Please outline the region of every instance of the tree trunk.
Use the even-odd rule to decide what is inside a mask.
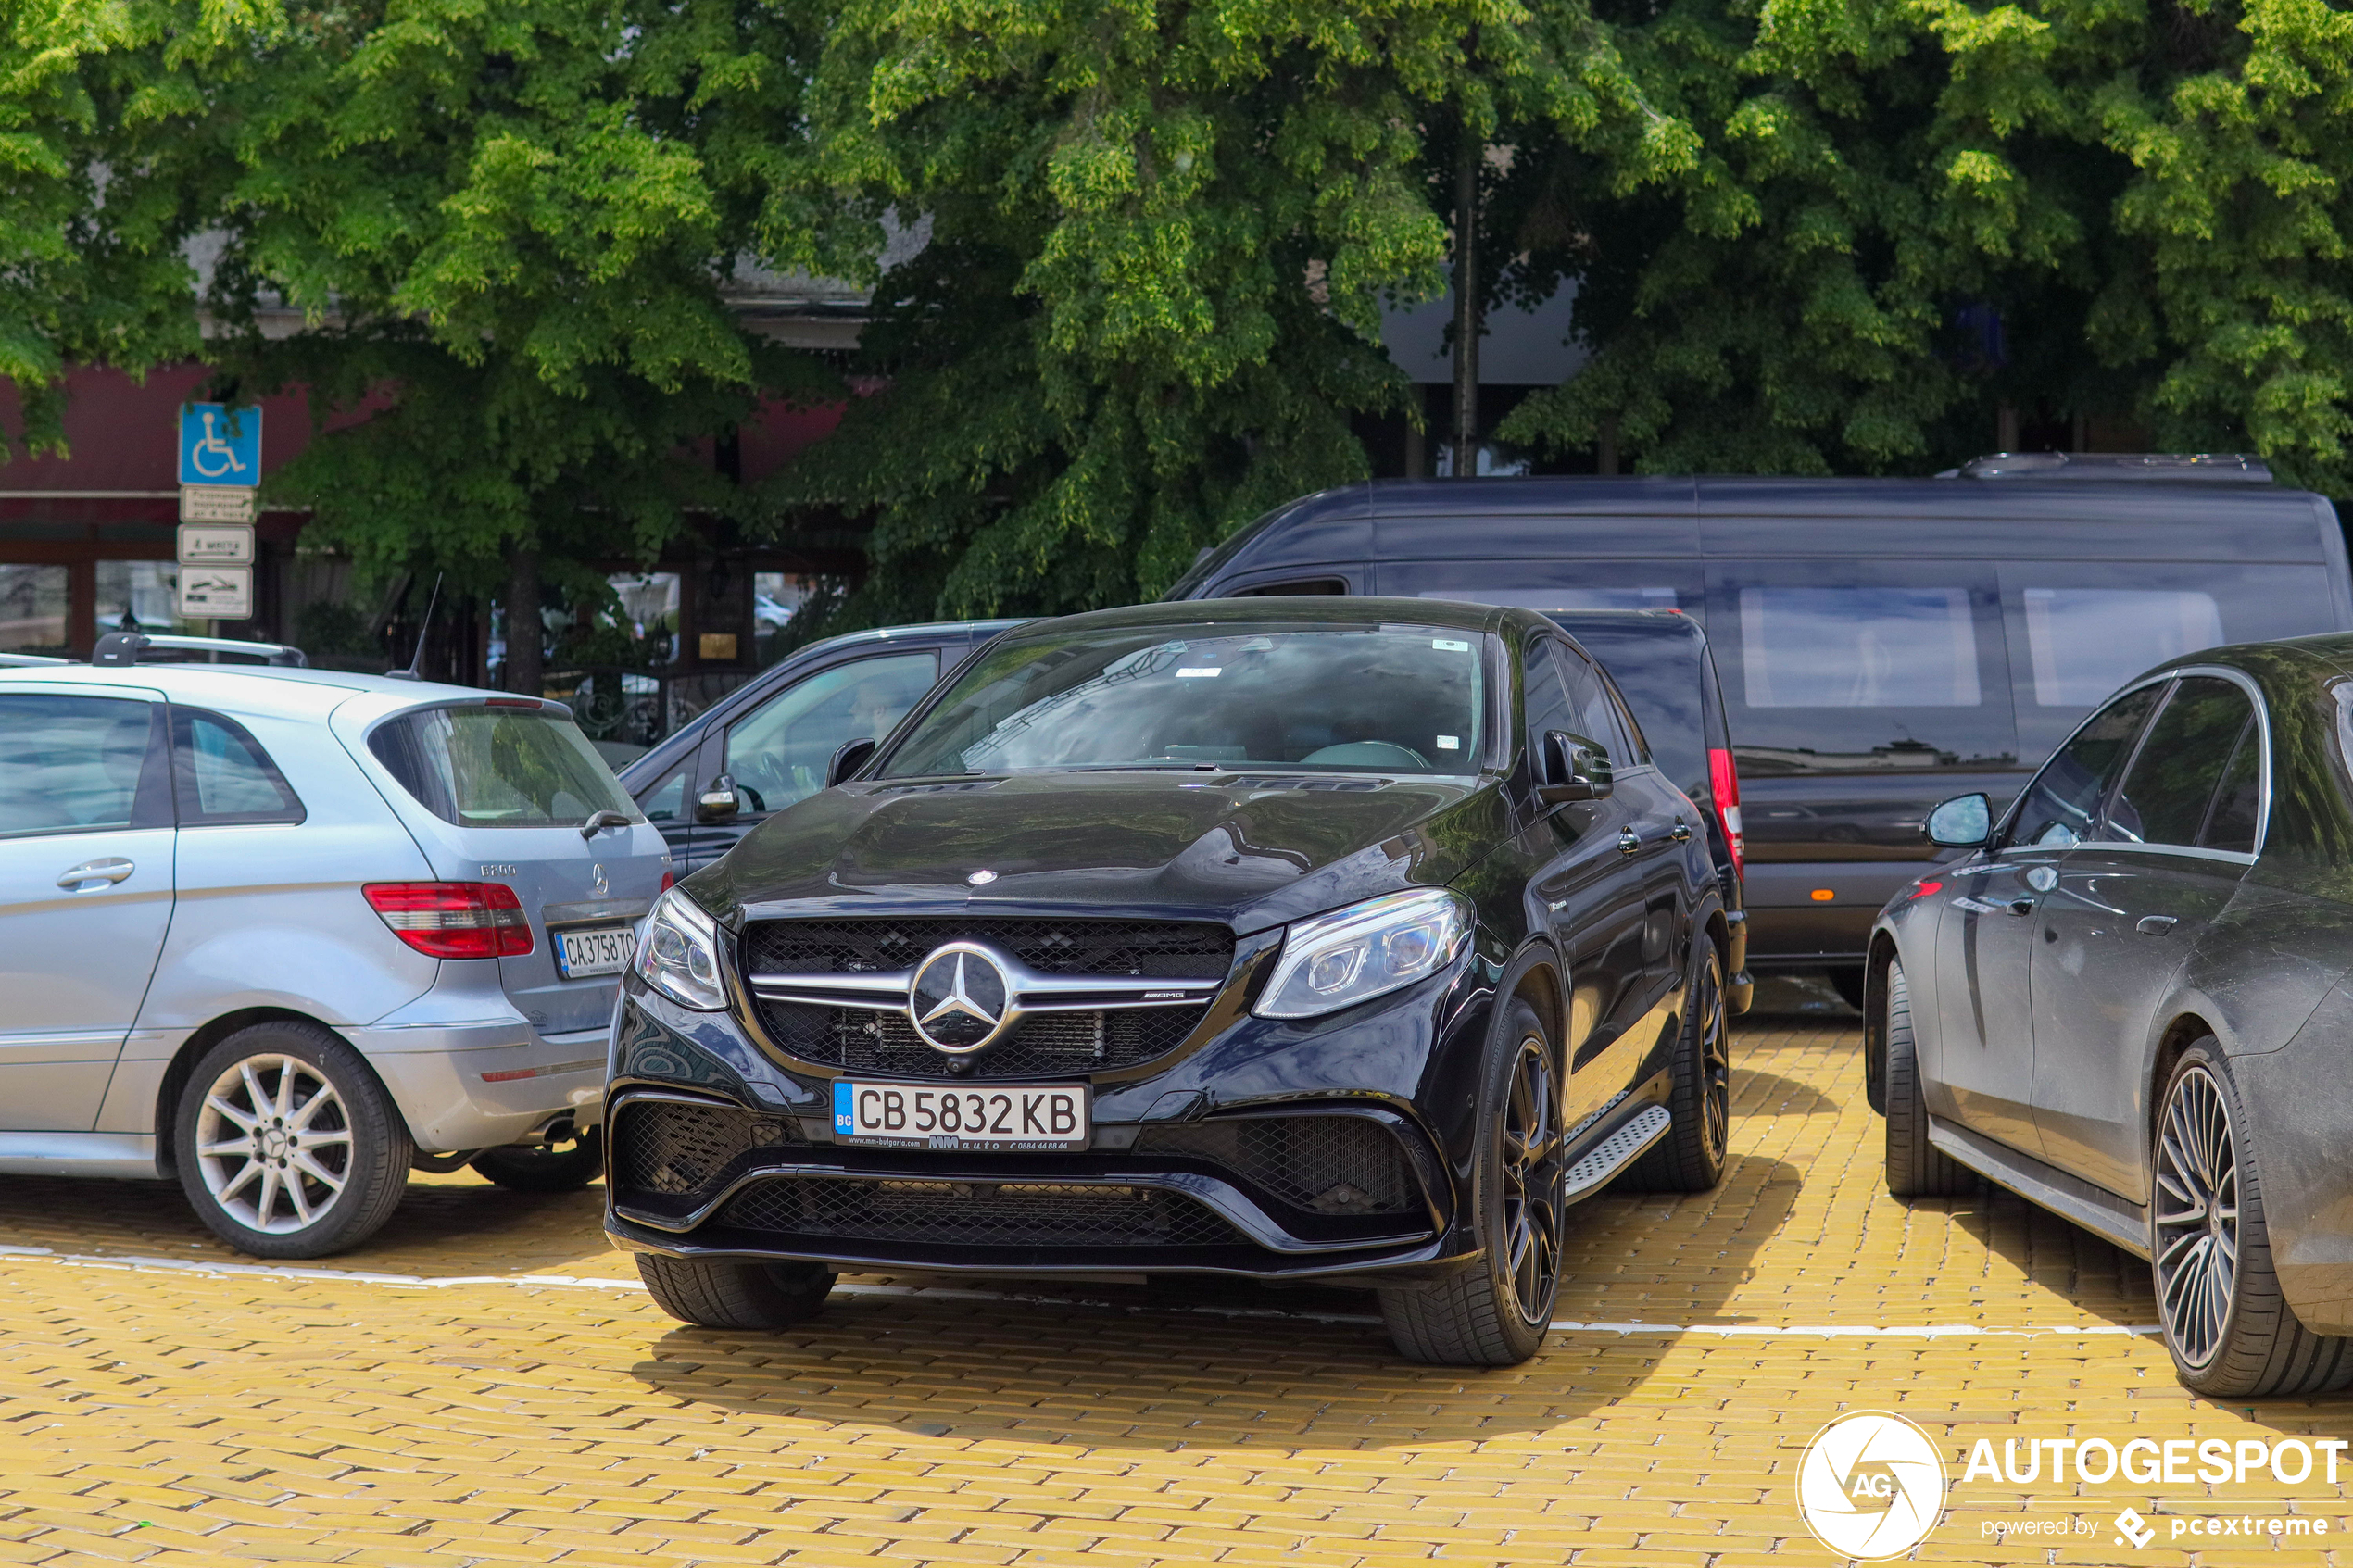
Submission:
[[[506,627],[505,686],[508,691],[537,696],[541,694],[544,672],[542,654],[541,587],[537,550],[521,547],[514,553],[505,605]]]
[[[1483,314],[1480,306],[1477,252],[1478,185],[1483,145],[1466,119],[1460,132],[1456,157],[1453,280],[1454,298],[1453,336],[1454,428],[1453,437],[1453,473],[1459,479],[1477,475],[1479,435],[1478,401],[1478,344]]]

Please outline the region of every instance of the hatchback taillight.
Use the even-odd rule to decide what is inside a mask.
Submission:
[[[1716,810],[1730,853],[1736,875],[1744,880],[1744,841],[1742,828],[1740,785],[1733,755],[1729,749],[1711,749],[1709,753],[1711,788]]]
[[[497,883],[412,882],[365,884],[364,897],[388,927],[414,950],[440,959],[480,959],[526,954],[534,950],[533,932],[512,888]]]

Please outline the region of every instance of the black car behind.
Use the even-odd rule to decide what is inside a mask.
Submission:
[[[1522,609],[1372,600],[1162,605],[1029,624],[1003,636],[922,704],[850,780],[784,809],[656,909],[617,1022],[610,1093],[609,1230],[675,1316],[724,1327],[784,1323],[817,1310],[838,1266],[997,1273],[1211,1273],[1373,1287],[1401,1350],[1422,1361],[1496,1365],[1529,1356],[1549,1325],[1567,1206],[1618,1175],[1672,1190],[1713,1185],[1724,1162],[1728,1109],[1722,997],[1730,932],[1699,809],[1644,753],[1639,729],[1584,653],[1549,621]]]

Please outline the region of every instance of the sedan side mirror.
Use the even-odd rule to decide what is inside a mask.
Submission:
[[[732,774],[723,773],[711,781],[711,787],[698,796],[695,809],[695,821],[703,823],[718,823],[732,821],[741,809],[741,799]]]
[[[1934,844],[1945,847],[1975,848],[1983,847],[1991,837],[1992,828],[1990,798],[1984,793],[1972,793],[1953,797],[1939,804],[1929,814],[1925,822],[1926,837]]]
[[[1542,780],[1535,792],[1540,802],[1549,805],[1605,798],[1614,792],[1613,764],[1605,749],[1592,740],[1565,732],[1547,732],[1542,747]]]
[[[830,788],[844,782],[854,775],[875,753],[878,742],[873,737],[862,737],[846,742],[834,754],[827,770],[826,786]]]

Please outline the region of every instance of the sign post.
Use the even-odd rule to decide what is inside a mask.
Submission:
[[[180,414],[179,458],[180,500],[178,612],[183,620],[248,620],[253,614],[253,575],[257,556],[255,534],[256,495],[260,474],[261,409],[202,403],[183,405]]]

